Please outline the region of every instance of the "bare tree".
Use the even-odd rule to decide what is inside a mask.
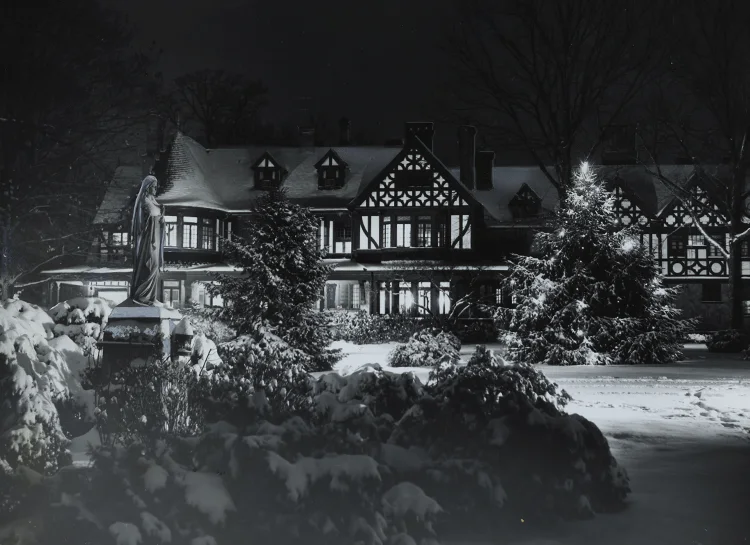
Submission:
[[[133,52],[130,48],[130,34],[126,22],[93,0],[82,0],[61,4],[30,0],[10,0],[3,5],[3,17],[0,21],[0,45],[3,81],[0,85],[0,296],[5,298],[20,275],[60,256],[74,254],[80,250],[105,186],[120,153],[133,147],[127,140],[128,135],[135,134],[147,115],[147,105],[154,89],[155,79],[149,71],[153,58],[151,54]]]
[[[457,14],[455,27],[449,38],[448,53],[453,62],[456,84],[450,101],[457,120],[474,122],[493,147],[526,151],[564,199],[576,166],[596,150],[642,89],[653,78],[664,49],[658,24],[670,4],[637,0],[625,0],[614,7],[609,3],[596,0],[457,0]]]
[[[175,80],[175,89],[170,106],[173,113],[179,113],[182,126],[188,130],[194,129],[201,134],[197,136],[205,146],[250,144],[259,123],[258,113],[267,102],[267,89],[261,81],[251,79],[243,75],[207,69],[185,74]]]
[[[714,3],[692,0],[681,4],[673,19],[671,27],[664,30],[682,39],[683,46],[671,54],[671,70],[662,83],[661,90],[651,110],[651,122],[640,131],[645,155],[642,161],[677,197],[692,216],[692,223],[708,241],[726,260],[730,286],[731,325],[738,329],[743,326],[742,242],[750,236],[750,218],[746,202],[750,192],[747,181],[750,152],[750,62],[746,52],[750,49],[750,36],[747,31],[750,20],[750,10],[745,3],[729,0]],[[665,153],[677,153],[694,166],[710,199],[700,197],[685,188],[685,180],[674,179],[660,167]],[[724,231],[719,235],[708,231],[700,219],[706,212],[719,214],[726,223],[729,240],[727,245]]]

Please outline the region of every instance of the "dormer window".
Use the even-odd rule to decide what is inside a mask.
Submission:
[[[314,165],[318,172],[318,188],[322,190],[327,190],[340,189],[344,184],[347,165],[332,148]]]
[[[270,190],[279,187],[286,170],[266,151],[252,167],[254,175],[255,188],[261,190]]]
[[[541,198],[526,184],[524,184],[513,198],[508,205],[514,220],[532,219],[539,216],[541,212]]]

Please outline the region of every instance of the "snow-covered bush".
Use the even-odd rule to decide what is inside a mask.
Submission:
[[[237,336],[236,331],[225,322],[218,317],[217,309],[211,308],[201,308],[195,306],[181,310],[182,315],[188,318],[196,335],[202,335],[214,343],[219,344],[228,341]]]
[[[579,517],[618,507],[629,490],[627,477],[612,458],[605,438],[591,422],[562,412],[569,397],[529,365],[509,365],[481,346],[468,366],[443,365],[432,373],[429,384],[423,386],[415,375],[389,373],[376,366],[366,366],[347,376],[327,374],[312,382],[303,371],[296,377],[276,373],[270,361],[260,367],[270,374],[254,376],[251,368],[245,369],[246,380],[258,386],[262,376],[277,384],[260,392],[249,389],[235,401],[237,406],[276,403],[276,410],[255,410],[241,426],[219,421],[201,436],[159,443],[147,452],[141,446],[101,448],[94,456],[96,468],[87,479],[59,492],[60,500],[44,520],[61,520],[54,537],[62,543],[68,535],[94,543],[111,543],[122,533],[140,536],[139,545],[214,543],[245,543],[250,539],[259,544],[349,545],[353,543],[433,543],[442,533],[492,533],[500,538],[513,521],[562,515]],[[291,358],[294,350],[272,338],[238,341],[226,349],[225,362],[263,359],[268,352]],[[279,405],[283,387],[300,385],[299,405]]]
[[[567,415],[562,410],[570,398],[530,365],[506,363],[479,349],[467,366],[444,365],[433,371],[424,397],[399,422],[389,441],[402,447],[425,449],[426,459],[440,461],[432,485],[422,479],[414,481],[451,512],[463,512],[469,517],[486,517],[503,504],[519,515],[579,517],[619,508],[629,491],[628,477],[611,455],[607,441],[595,425],[578,415]],[[486,491],[483,496],[474,488],[477,482]]]
[[[204,423],[204,400],[207,393],[202,389],[204,385],[189,364],[154,355],[147,360],[138,358],[123,368],[107,369],[100,364],[88,368],[85,374],[86,383],[96,391],[96,422],[103,444],[118,445],[142,444],[151,449],[160,441],[195,435],[201,431]]]
[[[388,364],[393,367],[432,367],[442,363],[458,363],[461,344],[459,339],[451,333],[438,330],[430,329],[414,333],[407,343],[397,346],[388,354]]]
[[[15,512],[32,501],[33,493],[25,476],[30,472],[48,476],[71,461],[67,449],[69,443],[61,426],[55,403],[71,398],[71,387],[76,393],[80,388],[74,377],[65,355],[50,342],[52,320],[38,307],[16,300],[7,302],[0,307],[0,518]],[[75,363],[75,358],[71,357],[71,364]]]
[[[77,297],[59,303],[50,309],[49,313],[54,321],[53,333],[56,337],[67,335],[79,346],[83,349],[85,355],[97,355],[96,343],[101,339],[101,335],[112,309],[110,302],[104,299],[89,297]]]
[[[454,327],[454,331],[457,337],[465,344],[489,343],[493,343],[497,342],[500,333],[496,325],[493,320],[477,320],[469,322],[458,321]]]
[[[425,322],[418,318],[403,314],[393,314],[389,315],[371,314],[364,311],[356,312],[327,312],[329,325],[334,340],[341,340],[358,344],[379,344],[391,342],[405,342],[415,333],[425,328]]]
[[[709,352],[722,353],[740,353],[750,345],[750,337],[746,332],[733,329],[723,330],[714,332],[705,342]]]
[[[239,426],[262,417],[271,421],[278,421],[295,414],[309,415],[311,404],[310,394],[311,380],[307,370],[310,366],[310,355],[288,344],[259,324],[255,331],[217,346],[222,364],[203,380],[211,391],[211,397],[206,401],[211,421],[226,420]]]

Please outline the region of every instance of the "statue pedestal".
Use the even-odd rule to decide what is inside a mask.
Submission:
[[[140,305],[128,299],[112,310],[99,345],[102,349],[102,363],[105,369],[113,370],[129,364],[133,359],[140,358],[145,360],[156,355],[162,358],[170,358],[178,356],[172,353],[172,333],[177,324],[182,320],[182,315],[176,310],[169,308],[158,302],[153,305]]]

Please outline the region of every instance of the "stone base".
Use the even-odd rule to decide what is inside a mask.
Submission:
[[[100,345],[102,349],[102,362],[105,367],[111,368],[126,364],[137,358],[146,359],[161,350],[162,357],[171,358],[171,338],[173,329],[182,319],[182,315],[176,310],[166,307],[161,303],[157,302],[153,305],[141,305],[128,298],[112,310],[107,322]]]

